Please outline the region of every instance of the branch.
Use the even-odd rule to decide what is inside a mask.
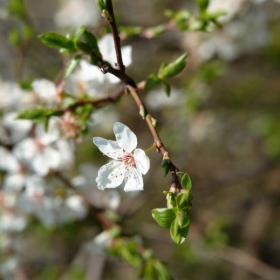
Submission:
[[[111,26],[111,31],[113,35],[115,50],[116,54],[118,67],[121,72],[125,72],[125,67],[123,63],[121,51],[120,38],[119,36],[117,27],[114,14],[113,5],[111,0],[107,0],[107,5],[108,11],[111,17],[110,21],[109,19],[110,28]]]
[[[120,39],[117,28],[114,13],[113,7],[112,0],[107,0],[108,11],[110,15],[110,19],[107,20],[111,28],[112,33],[114,40],[115,50],[118,63],[119,69],[115,69],[108,63],[104,61],[104,67],[102,67],[102,73],[109,73],[117,77],[124,83],[128,93],[130,93],[138,107],[140,111],[139,112],[140,114],[146,122],[153,137],[156,148],[159,153],[160,151],[164,158],[169,158],[169,152],[165,147],[153,123],[154,121],[139,94],[138,91],[137,85],[133,79],[125,73],[125,68],[122,61],[122,57],[120,45]],[[170,160],[169,170],[173,179],[173,183],[175,183],[177,190],[183,189],[176,174],[179,170]]]

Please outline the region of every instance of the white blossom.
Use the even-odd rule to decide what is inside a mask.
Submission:
[[[101,71],[97,66],[91,64],[85,60],[81,60],[79,64],[80,68],[67,79],[65,87],[66,91],[70,93],[74,92],[81,96],[87,94],[91,97],[99,98],[104,95],[104,84],[108,89],[108,84],[114,84],[120,82],[120,80],[114,76],[108,73],[104,75]],[[113,37],[110,33],[99,39],[98,46],[104,60],[112,64],[113,67],[116,62],[116,56],[114,46]],[[126,46],[121,48],[123,61],[124,64],[127,68],[132,62],[132,46]]]
[[[57,96],[57,92],[56,85],[52,82],[46,79],[41,79],[37,80],[34,80],[32,83],[32,87],[36,95],[43,100],[50,103],[55,101],[55,100]]]
[[[137,143],[136,135],[124,124],[117,122],[113,126],[114,133],[116,137],[116,141],[109,140],[99,137],[94,137],[93,142],[103,154],[113,159],[107,164],[101,167],[98,172],[98,176],[96,180],[98,188],[103,190],[106,188],[115,188],[123,184],[125,191],[132,191],[143,190],[143,181],[142,174],[146,174],[150,167],[150,162],[144,151],[140,149],[136,149]]]

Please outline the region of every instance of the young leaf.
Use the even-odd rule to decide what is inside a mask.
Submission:
[[[185,68],[186,64],[186,60],[187,54],[182,54],[178,59],[171,63],[166,65],[162,65],[160,69],[159,70],[158,77],[162,79],[164,79],[175,76],[176,75],[182,71]]]
[[[150,90],[152,89],[161,83],[161,79],[157,77],[159,76],[155,75],[157,74],[151,73],[146,82],[145,87],[146,90]]]
[[[176,209],[174,208],[158,208],[152,210],[152,216],[160,226],[165,227],[167,228],[171,226],[172,222],[175,220],[176,216]]]
[[[176,207],[176,201],[175,194],[170,192],[168,192],[166,196],[167,203],[167,207],[170,208]]]
[[[69,62],[67,67],[65,73],[64,77],[66,78],[72,73],[79,62],[81,58],[81,56],[77,55],[79,56],[76,56]]]
[[[42,107],[38,107],[36,108],[32,108],[21,111],[17,116],[17,119],[27,119],[36,121],[40,121],[50,117],[53,116],[60,116],[64,113],[62,111],[50,109]]]
[[[79,27],[76,32],[74,36],[74,41],[75,47],[77,43],[82,35],[85,31],[85,26],[83,25]]]
[[[199,7],[200,13],[202,13],[206,12],[207,9],[209,4],[209,0],[198,0],[196,1]]]
[[[170,234],[173,241],[177,244],[182,244],[184,242],[189,230],[189,226],[183,227],[185,228],[180,228],[178,223],[178,219],[176,218],[173,222],[170,228]]]
[[[98,51],[99,54],[99,49],[97,40],[94,35],[90,32],[86,30],[84,32],[84,37],[86,42],[90,47],[92,49]]]
[[[159,261],[158,260],[154,260],[153,262],[153,266],[155,270],[158,277],[157,278],[157,279],[164,280],[170,280],[171,278],[167,270],[163,264]]]
[[[176,198],[176,202],[179,209],[187,209],[188,205],[189,207],[188,198],[188,193],[180,193]]]
[[[163,82],[163,86],[164,90],[169,98],[171,90],[171,89],[170,85],[166,82]]]
[[[190,191],[192,187],[192,183],[190,178],[188,174],[186,173],[185,173],[182,178],[181,180],[181,184],[184,189],[188,191]]]
[[[61,35],[53,32],[49,32],[41,35],[39,35],[41,42],[47,46],[54,48],[65,49],[71,52],[75,51],[75,47],[73,41],[72,41]]]
[[[163,158],[161,166],[164,172],[164,176],[166,176],[168,174],[170,166],[170,158]]]
[[[189,225],[190,221],[190,218],[187,212],[182,210],[180,210],[177,215],[178,223],[179,227],[182,228],[183,228]]]
[[[107,9],[107,5],[106,0],[96,0],[96,2],[101,12],[102,11],[105,9],[106,10]]]

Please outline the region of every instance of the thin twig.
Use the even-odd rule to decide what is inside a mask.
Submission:
[[[108,22],[111,28],[112,33],[114,40],[116,56],[117,58],[119,69],[114,69],[111,65],[104,62],[106,66],[106,72],[110,73],[119,78],[125,85],[127,90],[131,95],[139,108],[140,114],[146,122],[152,135],[158,151],[162,153],[163,157],[169,159],[169,152],[165,147],[154,125],[153,126],[153,121],[151,116],[146,106],[140,96],[138,92],[137,84],[135,83],[134,79],[129,76],[125,73],[125,68],[122,63],[122,56],[120,44],[120,40],[115,20],[114,12],[113,7],[112,0],[108,0],[107,3],[108,11],[110,15]],[[176,188],[180,190],[182,188],[179,180],[176,174],[179,170],[170,160],[169,170],[173,178],[173,183],[176,183]]]

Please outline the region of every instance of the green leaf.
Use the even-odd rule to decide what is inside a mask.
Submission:
[[[213,12],[206,15],[208,19],[213,20],[217,20],[218,18],[227,14],[227,12],[222,10],[218,10],[218,11]]]
[[[196,0],[197,3],[199,7],[200,13],[202,13],[206,12],[207,9],[209,4],[209,0]]]
[[[85,26],[83,25],[79,27],[76,32],[74,36],[74,41],[75,47],[80,38],[83,34],[85,31]]]
[[[169,98],[171,90],[171,89],[170,85],[166,82],[163,82],[163,86],[164,90]]]
[[[27,15],[26,8],[24,1],[25,0],[9,0],[8,3],[7,9],[10,14],[13,14],[17,16],[21,19],[23,20],[26,16]]]
[[[187,211],[180,210],[177,215],[178,223],[178,224],[180,228],[181,229],[187,226],[189,226],[190,222],[190,218],[187,212]]]
[[[182,178],[181,180],[181,184],[184,189],[188,191],[190,191],[192,188],[192,183],[190,178],[188,174],[186,173],[185,173]]]
[[[157,36],[161,34],[165,31],[165,25],[158,25],[158,26],[147,28],[145,31],[145,36],[149,38],[152,38]]]
[[[170,228],[170,234],[173,241],[177,244],[182,244],[184,242],[189,230],[189,226],[183,227],[185,228],[180,228],[179,225],[177,217],[173,222]]]
[[[107,5],[106,0],[96,0],[96,2],[100,10],[103,11],[105,9],[107,9]]]
[[[10,43],[12,46],[19,47],[21,43],[21,36],[20,32],[16,29],[11,29],[8,34],[8,39]]]
[[[163,158],[161,166],[164,172],[164,176],[166,176],[168,174],[170,166],[170,158]]]
[[[161,83],[162,81],[155,73],[151,73],[146,82],[145,88],[146,90],[150,90],[152,89]]]
[[[82,58],[79,54],[78,56],[76,56],[69,62],[65,72],[64,78],[67,78],[74,70],[77,65],[81,59]]]
[[[37,121],[41,121],[47,119],[52,116],[60,116],[64,113],[62,111],[50,109],[43,107],[36,107],[38,108],[33,108],[24,110],[20,112],[17,116],[17,119],[25,119]]]
[[[158,208],[152,210],[152,216],[160,226],[165,227],[167,228],[171,226],[172,223],[176,217],[176,209],[174,208]]]
[[[188,199],[189,196],[188,193],[180,193],[176,198],[176,202],[179,209],[185,209],[189,206]]]
[[[95,36],[90,32],[86,30],[84,32],[84,37],[86,42],[90,47],[93,51],[94,50],[98,51],[99,54],[99,49],[97,40]]]
[[[186,64],[186,60],[187,54],[182,54],[178,59],[171,63],[166,65],[163,64],[159,70],[158,77],[164,79],[177,75],[179,73],[185,68]]]
[[[120,26],[119,29],[120,33],[122,33],[122,36],[125,35],[125,38],[135,35],[137,35],[141,33],[143,29],[142,27],[134,26]]]
[[[157,275],[157,278],[155,279],[165,280],[170,280],[171,278],[167,270],[163,264],[158,260],[154,260],[153,262],[153,266]],[[152,278],[154,279],[156,278]]]
[[[74,42],[59,34],[53,32],[49,32],[41,35],[39,35],[39,39],[40,39],[42,43],[49,47],[61,49],[64,49],[70,52],[74,52],[76,49],[74,45]]]
[[[166,196],[167,203],[167,207],[170,208],[176,207],[176,201],[175,194],[171,192],[168,192]]]
[[[181,181],[182,178],[184,174],[183,172],[176,172],[176,174],[179,180]]]

